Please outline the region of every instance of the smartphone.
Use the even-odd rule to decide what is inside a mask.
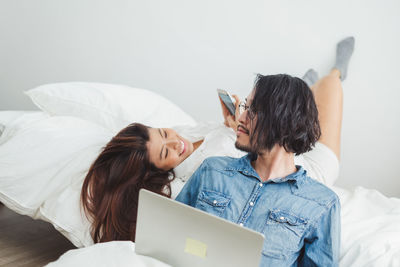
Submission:
[[[234,116],[235,114],[235,105],[233,104],[231,96],[229,95],[227,91],[221,89],[217,89],[218,94],[221,99],[231,114],[232,115]]]

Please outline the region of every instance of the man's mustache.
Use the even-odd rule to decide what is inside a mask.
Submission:
[[[243,126],[242,125],[238,125],[237,130],[238,132],[240,130],[246,133],[247,134],[249,134],[249,130]]]

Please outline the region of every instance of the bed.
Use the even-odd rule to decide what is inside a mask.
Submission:
[[[87,170],[102,148],[117,131],[134,121],[157,127],[170,127],[178,125],[193,125],[197,122],[173,103],[161,96],[146,90],[119,85],[92,83],[62,83],[41,86],[25,92],[40,109],[39,111],[0,111],[0,202],[18,213],[49,222],[78,248],[70,251],[48,266],[110,266],[110,262],[115,266],[168,266],[154,259],[136,254],[134,250],[134,243],[129,241],[115,241],[102,244],[93,244],[89,230],[90,224],[80,209],[79,200],[80,188]],[[387,197],[375,190],[358,187],[351,191],[333,186],[332,188],[340,198],[342,209],[342,228],[340,259],[340,266],[400,266],[400,199]]]

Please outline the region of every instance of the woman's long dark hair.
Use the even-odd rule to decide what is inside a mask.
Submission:
[[[156,168],[149,160],[148,150],[146,145],[149,140],[149,134],[148,127],[139,123],[135,123],[128,126],[122,130],[105,146],[100,154],[91,166],[84,181],[81,193],[81,201],[85,212],[92,224],[92,236],[95,243],[116,240],[130,240],[135,241],[135,236],[139,189],[144,188],[156,193],[169,197],[171,196],[171,190],[170,183],[174,177],[173,171],[166,171]]]

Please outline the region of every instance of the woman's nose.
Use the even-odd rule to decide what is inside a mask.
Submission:
[[[168,139],[166,142],[167,147],[169,147],[171,149],[177,149],[177,148],[180,144],[179,140],[176,138],[172,138],[174,139]]]

